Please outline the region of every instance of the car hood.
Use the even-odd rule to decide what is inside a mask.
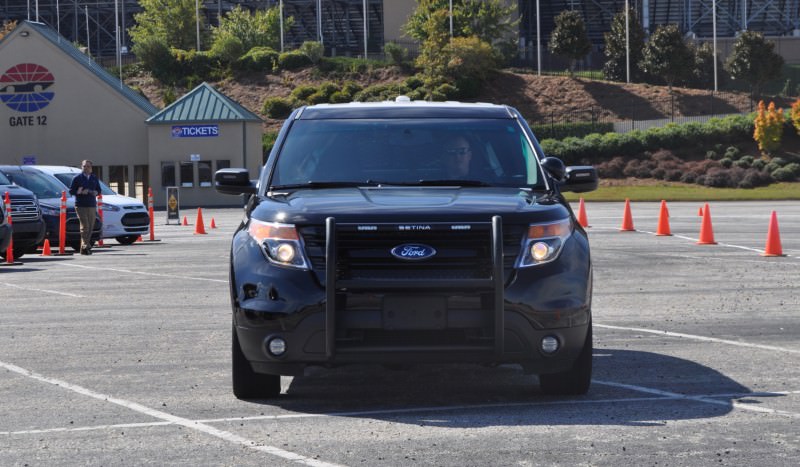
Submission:
[[[497,214],[506,217],[523,217],[528,221],[539,221],[561,219],[568,215],[565,207],[549,198],[537,198],[529,192],[515,188],[413,187],[356,187],[350,188],[297,190],[289,194],[279,194],[263,199],[252,215],[260,220],[297,223],[319,222],[330,216],[343,220],[355,221],[364,219],[389,221],[411,219],[440,220],[444,221],[477,217],[485,219]]]
[[[121,195],[103,195],[102,200],[103,204],[122,207],[127,206],[135,206],[141,208],[145,207],[143,203],[138,199]]]

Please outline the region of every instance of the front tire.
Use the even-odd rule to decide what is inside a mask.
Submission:
[[[262,374],[254,372],[249,362],[246,358],[241,349],[235,327],[232,330],[232,382],[234,395],[239,399],[261,399],[274,398],[279,395],[281,390],[280,375]]]
[[[593,350],[592,327],[590,323],[583,347],[576,361],[571,369],[563,372],[539,375],[540,387],[543,393],[549,395],[583,395],[587,393],[591,383],[592,367],[592,348]]]

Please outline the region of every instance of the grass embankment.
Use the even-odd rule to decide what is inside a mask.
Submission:
[[[585,201],[623,201],[627,198],[633,201],[658,201],[662,200],[675,201],[747,201],[770,200],[800,200],[800,182],[790,183],[777,183],[764,187],[749,189],[723,188],[712,188],[696,185],[664,182],[659,184],[645,185],[614,185],[602,186],[594,192],[578,194],[574,193],[564,193],[568,201],[576,201],[583,197]]]

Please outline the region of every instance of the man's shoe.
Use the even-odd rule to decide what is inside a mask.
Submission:
[[[80,250],[80,254],[83,255],[87,255],[89,254],[86,248],[81,248]]]
[[[92,252],[91,248],[86,247],[88,248],[86,248],[86,254],[91,256]]]

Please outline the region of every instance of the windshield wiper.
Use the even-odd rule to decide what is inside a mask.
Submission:
[[[367,180],[367,182],[361,181],[329,181],[325,182],[307,181],[309,182],[302,183],[279,185],[270,186],[270,191],[281,190],[311,188],[335,188],[349,187],[372,186],[376,184]]]

